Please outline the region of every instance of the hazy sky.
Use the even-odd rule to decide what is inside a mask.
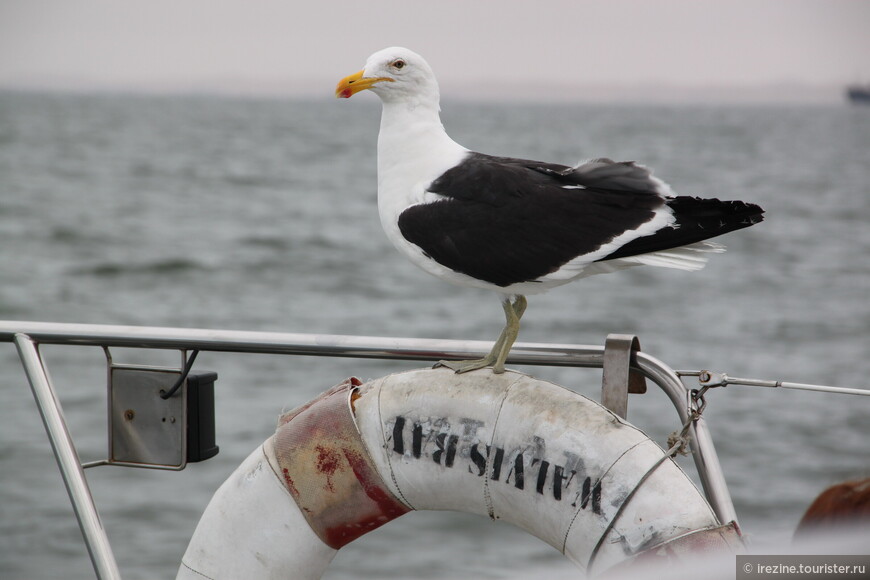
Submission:
[[[855,81],[870,81],[870,0],[612,0],[595,2],[559,0],[343,0],[339,1],[147,0],[0,0],[0,87],[45,87],[165,91],[209,91],[330,94],[338,78],[360,69],[369,53],[389,45],[404,45],[424,55],[436,71],[445,91],[498,94],[552,92],[569,87],[623,86],[644,87],[748,86],[791,83],[832,88]]]

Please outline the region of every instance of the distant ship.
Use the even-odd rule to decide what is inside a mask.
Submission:
[[[846,93],[849,100],[854,103],[870,104],[870,85],[853,85],[848,87]]]

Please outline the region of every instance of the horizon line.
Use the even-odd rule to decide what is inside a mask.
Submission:
[[[662,82],[576,83],[540,82],[533,85],[494,81],[445,80],[441,82],[442,100],[491,101],[505,102],[522,101],[565,103],[576,102],[644,102],[661,103],[678,102],[747,103],[832,103],[845,101],[846,88],[860,83],[815,83],[796,81],[778,81],[763,83],[720,83],[714,84]],[[88,81],[80,79],[0,80],[0,91],[84,94],[123,94],[149,96],[204,96],[250,98],[333,98],[331,81],[312,79],[307,82],[258,80],[174,82],[170,81],[149,83]]]

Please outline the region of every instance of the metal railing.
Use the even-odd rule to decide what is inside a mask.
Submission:
[[[29,381],[98,578],[113,579],[121,577],[105,531],[103,527],[47,368],[39,352],[39,345],[75,345],[107,348],[118,347],[183,350],[401,360],[432,361],[484,356],[492,346],[488,342],[218,330],[0,321],[0,342],[11,342],[15,344]],[[664,390],[676,409],[681,423],[690,422],[689,432],[692,455],[707,499],[721,523],[736,522],[737,518],[723,472],[704,418],[693,413],[690,391],[682,382],[678,373],[659,360],[643,352],[634,352],[630,369],[640,373]],[[604,368],[605,347],[562,344],[515,343],[507,361],[516,364],[586,368]]]

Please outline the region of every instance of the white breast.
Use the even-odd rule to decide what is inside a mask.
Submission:
[[[431,274],[448,279],[454,278],[454,273],[425,256],[420,248],[404,239],[398,228],[398,216],[410,206],[435,201],[441,196],[426,192],[430,184],[443,173],[459,163],[468,154],[468,150],[451,139],[444,130],[436,111],[426,111],[419,108],[409,109],[402,105],[384,105],[378,144],[378,204],[380,219],[385,233],[394,246],[415,264]],[[465,279],[471,279],[466,276],[455,274]]]

